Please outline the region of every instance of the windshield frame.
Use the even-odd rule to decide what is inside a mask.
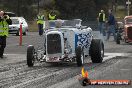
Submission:
[[[125,24],[132,24],[132,18],[125,18]]]

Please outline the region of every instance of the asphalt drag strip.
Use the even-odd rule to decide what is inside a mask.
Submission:
[[[48,87],[55,88],[61,88],[66,87],[66,88],[71,85],[77,82],[76,77],[78,77],[80,75],[81,67],[77,67],[76,64],[64,65],[63,64],[55,66],[53,65],[47,65],[44,63],[36,63],[34,67],[30,68],[26,65],[26,56],[23,54],[7,54],[7,58],[2,60],[3,62],[3,64],[0,64],[0,88],[2,87],[3,88],[44,88]],[[105,57],[103,63],[99,64],[94,64],[90,62],[90,59],[85,65],[86,69],[91,70],[92,70],[103,65],[103,67],[106,67],[110,65],[114,64],[118,62],[118,59],[114,59],[112,58],[120,57],[124,57],[129,55],[129,53],[105,53]],[[59,85],[62,83],[64,84],[59,87],[58,85]],[[13,61],[9,61],[13,59]],[[73,82],[70,82],[71,81]]]
[[[87,70],[89,74],[90,79],[95,78],[96,78],[101,75],[102,75],[102,72],[110,69],[115,66],[119,63],[120,63],[119,59],[125,58],[127,57],[131,57],[132,54],[128,53],[105,53],[105,57],[103,61],[103,64],[95,64],[97,65],[93,67],[90,67],[90,65],[84,66],[85,70]],[[82,87],[78,80],[79,77],[81,77],[81,74],[80,74],[78,75],[73,77],[68,79],[68,80],[63,81],[48,87],[49,88],[84,88],[83,85]],[[95,86],[88,86],[88,88],[90,87],[91,88],[95,88]],[[105,88],[112,88],[110,87],[106,86],[108,87],[103,87]],[[101,88],[102,88],[102,87],[98,87]],[[81,69],[80,72],[81,73]],[[96,70],[95,68],[96,67]]]

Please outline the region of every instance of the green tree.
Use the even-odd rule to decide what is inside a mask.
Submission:
[[[5,11],[11,11],[16,13],[18,17],[19,16],[22,16],[27,19],[29,20],[33,19],[36,15],[36,13],[35,9],[33,9],[32,3],[33,5],[33,0],[4,0],[2,3],[4,7],[3,7]]]
[[[93,0],[56,0],[56,7],[60,12],[61,16],[60,17],[64,19],[68,19],[66,18],[70,19],[81,18],[79,19],[85,20],[90,19],[95,17],[95,4]]]

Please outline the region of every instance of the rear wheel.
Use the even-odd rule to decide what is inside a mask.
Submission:
[[[34,60],[34,55],[35,51],[34,46],[29,46],[27,49],[27,64],[30,68],[31,67],[34,65],[35,58]]]
[[[121,34],[117,33],[116,38],[116,44],[120,44],[120,35]]]
[[[104,46],[103,42],[99,39],[93,39],[91,42],[90,50],[90,54],[92,62],[95,63],[101,63],[103,61],[104,53]]]
[[[84,57],[83,48],[82,50],[81,46],[78,46],[76,49],[76,56],[77,66],[82,66],[84,63]]]

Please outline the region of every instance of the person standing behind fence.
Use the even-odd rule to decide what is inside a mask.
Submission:
[[[44,18],[45,20],[44,15],[41,15],[40,12],[37,16],[37,21],[39,32],[40,37],[42,34],[43,36],[43,30]]]
[[[116,40],[115,27],[116,21],[114,15],[112,14],[112,10],[109,10],[108,23],[107,21],[108,27],[108,32],[107,30],[108,35],[107,33],[107,39],[105,40],[109,40],[109,38],[111,34],[112,33],[114,37],[114,42]]]
[[[98,22],[98,28],[101,34],[103,34],[104,37],[106,35],[105,30],[105,23],[106,17],[104,11],[105,10],[101,10],[101,11],[98,16],[98,20],[99,24]]]

